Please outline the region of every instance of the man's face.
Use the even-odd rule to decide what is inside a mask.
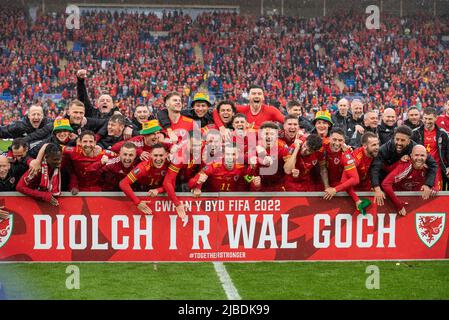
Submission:
[[[80,142],[81,148],[82,148],[85,155],[88,156],[92,155],[96,144],[95,137],[90,135],[84,135],[81,141]]]
[[[7,176],[10,169],[10,163],[6,157],[2,156],[0,159],[0,178],[3,179]]]
[[[299,123],[297,118],[295,119],[288,119],[284,124],[284,129],[285,135],[291,138],[294,138],[296,135],[299,129]]]
[[[423,117],[423,121],[425,128],[425,129],[430,131],[434,129],[436,121],[436,115],[430,114],[424,114]]]
[[[57,153],[46,156],[46,161],[48,165],[49,166],[53,168],[59,168],[61,165],[62,160],[62,156],[61,152],[57,152]]]
[[[414,109],[412,110],[410,110],[407,115],[409,120],[412,124],[417,125],[419,123],[420,119],[420,114],[418,110]]]
[[[122,135],[124,129],[124,125],[119,123],[120,122],[115,122],[110,120],[109,119],[107,129],[109,137],[110,136],[118,137]]]
[[[220,118],[224,124],[227,124],[231,122],[234,114],[233,110],[231,105],[228,105],[224,104],[220,106],[219,113]]]
[[[302,111],[300,106],[294,106],[292,107],[288,110],[288,114],[293,116],[298,117],[302,115]]]
[[[219,134],[208,134],[206,138],[206,143],[210,151],[215,151],[220,149],[221,145],[221,138]]]
[[[308,144],[307,141],[303,143],[301,147],[300,152],[301,156],[307,156],[311,155],[314,151],[313,151],[310,149]]]
[[[176,113],[180,113],[182,109],[182,106],[181,97],[177,95],[175,95],[171,97],[166,101],[166,105],[167,109],[171,111]]]
[[[374,129],[375,128],[378,126],[379,120],[378,114],[374,112],[370,112],[366,114],[364,118],[365,124],[365,126],[369,127]]]
[[[193,108],[194,111],[199,118],[201,118],[205,116],[208,110],[209,106],[206,102],[202,101],[198,101],[194,103]]]
[[[133,163],[136,157],[136,149],[134,148],[128,148],[122,147],[119,154],[121,162],[125,168],[129,168]]]
[[[28,148],[21,146],[20,147],[16,149],[14,148],[12,148],[13,158],[17,161],[19,161],[26,157],[28,149]]]
[[[345,137],[342,135],[338,133],[333,133],[330,137],[330,148],[332,152],[339,152],[343,146],[345,142]]]
[[[225,148],[224,159],[224,163],[228,168],[232,168],[235,162],[236,158],[236,149],[234,148]]]
[[[269,148],[270,147],[274,146],[278,136],[278,132],[276,129],[270,128],[264,128],[261,133],[262,140],[265,144],[265,147]]]
[[[351,104],[351,111],[353,115],[354,118],[357,119],[361,117],[363,113],[363,104],[362,102],[358,100],[354,100]]]
[[[448,115],[449,117],[449,100],[448,100],[445,105],[445,111],[446,115]]]
[[[153,162],[153,164],[156,168],[160,168],[164,165],[166,156],[166,151],[162,148],[155,148],[157,149],[153,149],[151,153],[151,157]]]
[[[70,131],[66,130],[59,130],[61,131],[56,131],[55,135],[58,140],[63,143],[65,143],[69,137],[70,133]]]
[[[383,122],[388,126],[394,126],[396,122],[397,119],[396,114],[394,111],[395,110],[387,109],[383,114]]]
[[[147,121],[149,119],[150,113],[147,107],[145,106],[139,106],[137,107],[136,108],[134,116],[140,123]]]
[[[151,134],[145,135],[144,136],[144,141],[146,145],[151,146],[159,142],[159,131]]]
[[[378,138],[369,138],[367,142],[364,146],[367,155],[371,158],[373,158],[377,156],[379,152],[380,145],[379,140]]]
[[[315,124],[316,130],[317,128],[317,133],[321,136],[326,136],[328,132],[330,124],[326,121],[322,120],[317,120]]]
[[[80,125],[84,117],[85,113],[85,108],[80,106],[72,105],[69,108],[68,112],[70,124],[73,124]]]
[[[340,114],[343,116],[346,116],[348,112],[349,106],[349,104],[347,100],[345,99],[339,101],[337,106]]]
[[[262,89],[256,88],[254,88],[249,91],[248,99],[250,104],[256,104],[258,105],[263,103],[264,99],[264,93]]]
[[[411,155],[411,158],[413,165],[416,169],[420,169],[424,167],[427,158],[427,154],[426,151],[424,147],[419,147],[417,148],[413,148]]]
[[[404,134],[400,133],[396,133],[396,134],[394,137],[394,141],[397,153],[400,153],[409,145],[410,141],[410,137]]]
[[[101,95],[98,100],[97,102],[97,106],[101,113],[109,113],[113,107],[113,100],[111,96],[109,95]]]
[[[234,119],[232,124],[234,129],[237,130],[246,130],[247,128],[247,124],[248,124],[245,118],[241,117],[238,117]]]
[[[28,118],[33,128],[38,129],[43,119],[43,110],[41,107],[37,106],[31,106],[28,112]]]

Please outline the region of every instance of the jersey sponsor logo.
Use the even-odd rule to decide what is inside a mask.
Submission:
[[[445,223],[446,213],[416,213],[415,217],[415,221],[416,231],[421,241],[429,248],[433,246],[438,242],[442,235],[444,231],[445,227]]]
[[[14,219],[14,218],[13,214],[9,214],[8,218],[4,219],[0,218],[0,248],[2,248],[8,241],[13,231]]]

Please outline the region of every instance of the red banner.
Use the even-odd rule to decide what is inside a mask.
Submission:
[[[354,260],[449,259],[449,230],[446,216],[449,200],[449,192],[426,201],[417,195],[405,194],[404,199],[409,203],[406,217],[398,216],[389,201],[382,207],[371,206],[365,216],[355,212],[354,204],[349,197],[337,197],[329,201],[322,200],[322,194],[288,193],[269,194],[265,193],[254,194],[250,197],[239,194],[204,195],[199,198],[181,197],[187,208],[189,220],[185,226],[177,216],[172,203],[165,197],[152,199],[150,205],[154,215],[144,215],[126,198],[119,193],[84,193],[79,196],[63,196],[59,198],[59,207],[16,194],[9,194],[0,201],[11,214],[9,219],[0,221],[0,261],[236,261],[329,260]]]

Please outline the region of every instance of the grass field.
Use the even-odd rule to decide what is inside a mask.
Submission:
[[[277,263],[228,263],[224,264],[236,289],[242,299],[284,300],[315,299],[449,299],[449,261],[400,262],[400,266],[393,262],[379,262],[315,262],[307,263],[299,262]],[[80,290],[67,290],[66,285],[66,269],[69,264],[0,264],[0,282],[4,285],[7,299],[115,299],[214,300],[227,298],[212,263],[158,263],[156,271],[151,263],[85,263],[73,264],[79,267],[80,275]],[[376,265],[380,271],[380,289],[366,289],[365,283],[370,274],[365,273],[368,265]]]
[[[0,151],[4,152],[5,151],[6,151],[11,144],[12,142],[12,140],[4,140],[0,139]]]

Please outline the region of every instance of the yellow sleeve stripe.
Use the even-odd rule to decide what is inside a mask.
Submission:
[[[178,173],[180,170],[180,168],[178,168],[172,165],[169,165],[169,170],[172,170],[173,172]]]
[[[129,173],[127,177],[129,177],[127,178],[133,182],[133,183],[138,179],[131,173]]]
[[[352,165],[346,166],[344,168],[345,171],[347,171],[355,168],[356,167],[353,163]]]

